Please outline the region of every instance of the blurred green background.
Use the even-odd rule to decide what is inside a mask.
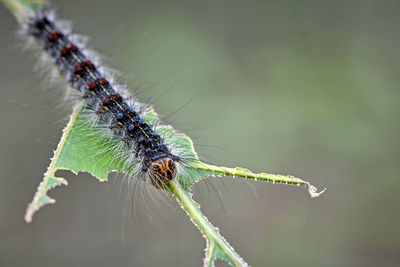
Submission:
[[[108,61],[124,73],[124,78],[144,102],[151,101],[160,114],[174,114],[165,121],[193,137],[198,151],[209,162],[227,166],[243,166],[253,170],[295,175],[307,179],[319,188],[327,187],[328,191],[319,199],[311,199],[303,188],[226,178],[221,181],[210,179],[197,185],[195,198],[202,206],[203,211],[241,255],[253,266],[400,266],[399,159],[399,122],[400,16],[400,1],[127,1],[113,1],[53,1],[62,17],[73,21],[76,31],[91,36],[91,46],[107,56]],[[205,241],[174,202],[160,204],[160,209],[148,208],[151,197],[145,193],[130,197],[120,187],[126,187],[119,177],[112,177],[108,183],[100,183],[86,174],[75,175],[64,173],[71,185],[49,192],[58,202],[40,211],[29,226],[23,220],[24,211],[42,177],[71,107],[57,108],[61,102],[54,92],[62,92],[63,88],[56,88],[32,68],[38,57],[31,52],[24,52],[25,43],[16,37],[17,24],[9,12],[0,5],[0,120],[0,266],[201,266]],[[222,206],[214,189],[220,192]]]

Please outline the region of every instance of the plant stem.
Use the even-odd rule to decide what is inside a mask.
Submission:
[[[175,196],[177,201],[185,211],[192,221],[207,240],[207,252],[204,261],[204,266],[214,266],[210,259],[214,259],[219,258],[228,262],[235,266],[248,266],[248,264],[238,255],[227,241],[220,235],[218,230],[214,227],[202,213],[198,204],[192,199],[190,195],[180,184],[176,179],[167,186]],[[228,259],[221,254],[224,254],[230,258]],[[217,253],[220,251],[222,253]]]

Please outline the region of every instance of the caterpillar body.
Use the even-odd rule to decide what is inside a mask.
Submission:
[[[135,106],[135,102],[126,96],[126,92],[119,92],[117,87],[106,78],[100,67],[91,60],[79,44],[73,42],[73,39],[69,33],[58,26],[55,16],[50,11],[38,11],[31,16],[25,26],[25,32],[29,35],[34,37],[46,54],[52,58],[59,71],[66,79],[71,86],[79,92],[81,97],[85,99],[87,106],[95,113],[99,120],[107,124],[112,132],[121,139],[134,155],[134,164],[139,164],[141,172],[148,175],[151,185],[161,186],[175,178],[177,174],[177,163],[182,158],[173,154],[163,138],[155,132],[154,125],[149,125],[144,119],[139,109]]]

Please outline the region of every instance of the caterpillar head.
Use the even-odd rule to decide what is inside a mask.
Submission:
[[[150,182],[155,186],[161,186],[167,183],[175,178],[177,172],[177,168],[174,160],[168,157],[164,157],[150,163],[148,170],[148,174],[150,178]]]

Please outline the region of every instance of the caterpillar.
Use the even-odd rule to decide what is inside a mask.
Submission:
[[[142,173],[148,176],[152,185],[159,187],[174,179],[177,174],[177,163],[182,159],[178,156],[173,154],[163,138],[155,132],[155,126],[146,123],[136,102],[124,91],[107,79],[101,67],[94,63],[82,47],[73,41],[72,35],[67,31],[62,29],[53,12],[43,9],[33,14],[28,20],[24,31],[30,36],[32,36],[51,59],[58,70],[72,88],[78,91],[88,107],[103,123],[107,124],[112,133],[120,137],[121,141],[129,148],[134,157],[134,164],[138,164]]]

